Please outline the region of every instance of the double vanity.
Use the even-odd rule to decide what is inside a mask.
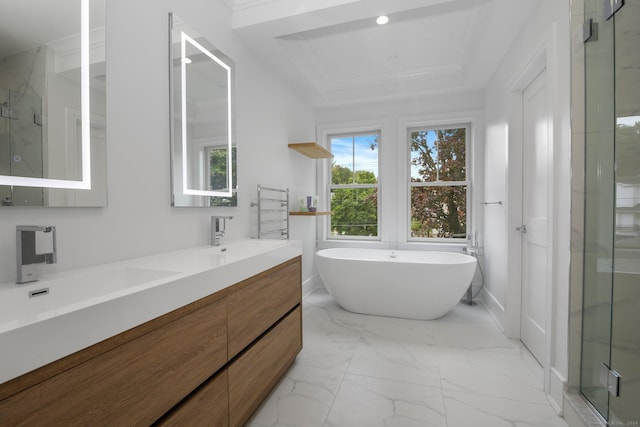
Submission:
[[[293,362],[302,347],[301,290],[301,247],[299,241],[243,239],[217,247],[201,247],[52,275],[28,285],[0,284],[0,425],[243,425]]]

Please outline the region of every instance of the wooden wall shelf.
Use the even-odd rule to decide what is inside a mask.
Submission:
[[[330,152],[323,147],[314,142],[305,142],[303,143],[292,143],[288,144],[288,147],[295,150],[308,157],[316,159],[323,158],[332,158],[333,156]]]
[[[316,212],[296,211],[292,211],[288,213],[293,216],[316,216],[331,215],[334,213],[332,212],[322,212],[316,211]]]

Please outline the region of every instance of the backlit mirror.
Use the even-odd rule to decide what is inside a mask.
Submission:
[[[0,201],[2,206],[106,206],[106,153],[105,84],[105,0],[22,0],[2,3],[0,16]]]
[[[199,33],[174,14],[170,14],[171,102],[171,145],[173,206],[237,206],[237,182],[234,122],[235,63]]]

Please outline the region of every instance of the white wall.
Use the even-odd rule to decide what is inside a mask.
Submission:
[[[256,184],[291,187],[293,191],[311,194],[315,189],[315,176],[306,159],[287,149],[287,142],[294,140],[312,140],[315,134],[314,113],[310,106],[253,57],[251,52],[241,44],[231,29],[231,14],[224,0],[139,0],[133,3],[125,0],[111,0],[107,4],[107,156],[109,205],[105,208],[2,208],[0,215],[0,283],[16,279],[15,226],[19,224],[45,224],[58,226],[58,264],[42,267],[44,274],[200,245],[208,244],[210,214],[235,215],[228,227],[228,238],[249,237],[253,226],[250,203],[255,197]],[[169,131],[168,12],[177,13],[237,62],[237,133],[239,165],[239,206],[235,208],[170,208]],[[304,239],[303,280],[311,276],[310,256],[315,246],[315,223],[292,223],[292,239]]]
[[[547,329],[550,334],[550,356],[545,372],[545,388],[557,410],[562,407],[562,387],[567,375],[567,333],[568,311],[570,219],[570,118],[569,104],[570,67],[569,1],[543,0],[514,43],[486,90],[485,109],[486,134],[485,157],[485,197],[506,201],[504,207],[497,209],[489,207],[485,208],[486,291],[484,295],[485,303],[508,337],[519,338],[520,295],[519,256],[521,236],[514,229],[521,221],[521,200],[518,179],[521,175],[521,147],[517,139],[517,119],[512,112],[517,110],[517,83],[540,49],[545,49],[550,85],[553,89],[554,157],[555,168],[553,201],[555,220],[552,246],[554,261],[551,295],[551,323]]]

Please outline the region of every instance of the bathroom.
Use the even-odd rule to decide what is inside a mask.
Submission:
[[[522,146],[515,143],[522,134],[517,107],[525,88],[543,67],[546,71],[552,106],[553,166],[549,209],[553,238],[549,250],[550,265],[546,298],[548,327],[540,387],[553,411],[572,426],[589,425],[589,406],[579,398],[582,306],[582,178],[584,126],[579,119],[585,100],[580,72],[585,4],[599,11],[594,2],[545,0],[476,0],[375,2],[381,8],[395,4],[395,9],[368,11],[372,15],[410,10],[414,8],[470,8],[488,15],[470,16],[477,27],[492,27],[488,17],[500,20],[510,37],[488,32],[494,39],[464,54],[478,55],[499,67],[466,69],[470,77],[453,91],[439,90],[451,83],[440,75],[427,82],[420,96],[399,98],[387,92],[375,99],[364,98],[365,86],[327,92],[328,105],[318,102],[316,87],[306,84],[295,66],[280,62],[281,57],[268,57],[251,43],[266,35],[274,37],[359,19],[357,1],[334,1],[326,12],[316,1],[301,2],[299,8],[286,2],[141,0],[136,2],[106,1],[106,175],[107,207],[3,207],[0,234],[0,283],[16,281],[16,225],[55,225],[57,232],[57,264],[41,266],[41,276],[210,244],[211,215],[234,216],[226,224],[224,242],[254,236],[256,188],[257,184],[289,189],[293,199],[303,195],[326,194],[324,160],[311,160],[288,148],[287,143],[314,141],[325,146],[329,134],[380,129],[383,141],[394,140],[415,123],[471,123],[474,137],[468,178],[472,184],[469,235],[477,230],[484,280],[476,276],[474,290],[483,285],[474,310],[484,310],[503,337],[518,341],[520,336],[521,266],[520,252],[523,236],[514,228],[522,226]],[[172,206],[168,53],[168,14],[173,12],[200,31],[236,63],[235,105],[238,176],[238,207],[189,208]],[[400,250],[417,246],[459,251],[465,244],[407,243],[405,214],[407,201],[401,197],[403,150],[381,142],[382,209],[379,241],[325,240],[327,218],[290,217],[290,238],[302,242],[302,295],[315,294],[323,289],[313,257],[318,248],[341,246],[374,246]],[[619,16],[638,8],[637,1],[627,1]],[[319,72],[316,85],[322,87],[323,77]],[[300,15],[299,21],[286,15]]]

